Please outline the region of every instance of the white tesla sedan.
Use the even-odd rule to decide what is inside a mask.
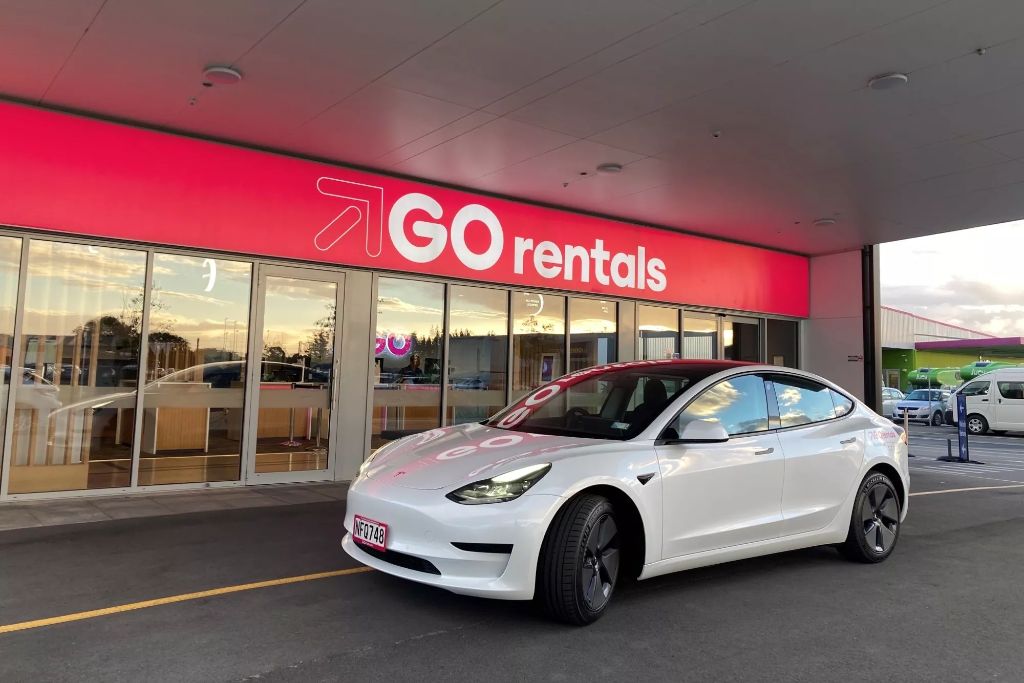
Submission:
[[[826,380],[802,371],[730,362],[672,360],[618,363],[575,372],[542,387],[483,423],[454,426],[405,437],[381,447],[364,464],[348,495],[343,547],[354,558],[381,571],[463,594],[508,599],[539,599],[551,616],[575,624],[591,623],[604,612],[619,581],[822,544],[835,544],[851,560],[881,562],[893,551],[906,513],[909,478],[906,444],[902,430]]]

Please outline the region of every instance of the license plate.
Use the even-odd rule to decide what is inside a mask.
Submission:
[[[355,514],[353,524],[353,538],[356,542],[373,548],[382,551],[386,550],[387,525],[383,523],[357,515]]]

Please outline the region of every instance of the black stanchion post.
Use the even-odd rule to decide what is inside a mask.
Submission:
[[[958,423],[958,444],[959,450],[958,454],[960,462],[970,462],[968,440],[966,396],[961,392],[956,393],[956,403]]]

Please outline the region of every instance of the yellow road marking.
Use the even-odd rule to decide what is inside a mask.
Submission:
[[[987,486],[964,488],[940,490],[919,492],[911,492],[910,497],[919,496],[966,492],[1008,489],[1024,488],[1024,483],[1020,484],[992,486]]]
[[[32,629],[64,623],[88,619],[164,605],[251,590],[374,571],[369,567],[350,568],[230,586],[160,598],[47,618],[4,625],[0,625],[0,634]]]

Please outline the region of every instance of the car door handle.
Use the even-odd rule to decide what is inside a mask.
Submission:
[[[754,451],[754,455],[768,455],[774,453],[774,448],[772,447]]]
[[[986,398],[982,398],[984,399],[980,399],[980,402],[987,402],[990,400]]]
[[[847,445],[855,443],[857,441],[856,437],[852,437],[838,442],[842,445]]]

